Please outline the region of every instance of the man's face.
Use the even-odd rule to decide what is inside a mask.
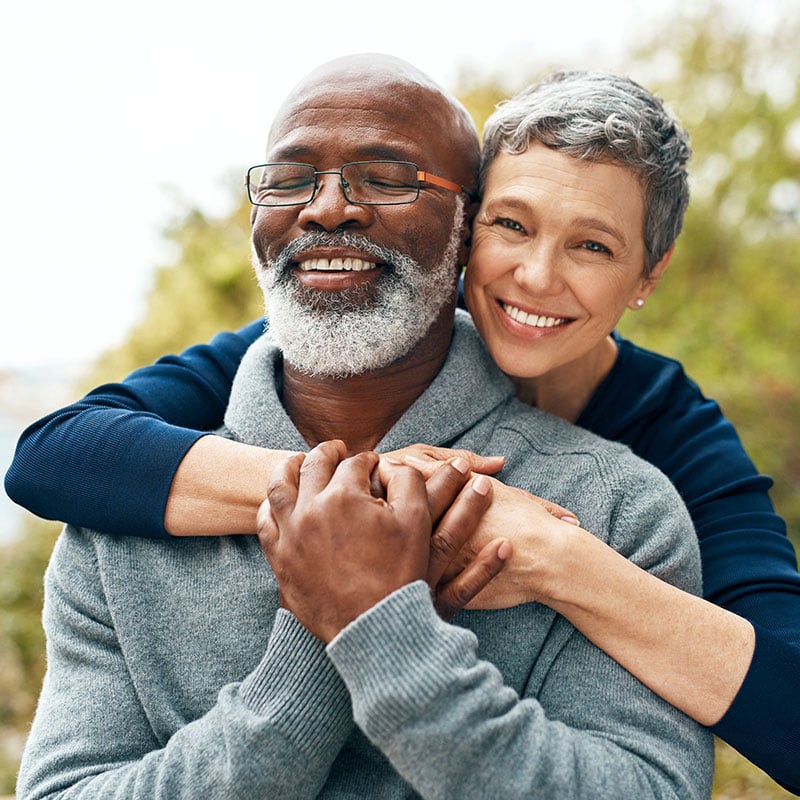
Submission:
[[[271,333],[293,367],[312,374],[339,377],[382,368],[410,353],[443,312],[451,313],[455,293],[458,253],[464,238],[463,196],[423,183],[418,200],[411,204],[379,206],[352,205],[345,199],[338,175],[321,175],[315,200],[304,206],[253,208],[253,251],[256,270],[267,300]],[[268,162],[293,161],[311,164],[319,171],[340,169],[344,163],[369,160],[398,160],[415,162],[419,168],[462,183],[463,162],[446,146],[441,125],[425,125],[420,109],[431,93],[415,85],[373,86],[360,90],[344,81],[309,88],[283,109],[273,128],[267,158]]]

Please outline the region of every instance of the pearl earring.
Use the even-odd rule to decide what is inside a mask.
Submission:
[[[637,298],[635,302],[635,305],[637,309],[641,309],[645,304],[645,300],[641,298]]]

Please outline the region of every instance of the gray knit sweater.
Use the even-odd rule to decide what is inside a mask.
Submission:
[[[166,798],[449,798],[579,798],[624,800],[708,798],[713,748],[709,733],[657,697],[547,607],[533,603],[501,611],[461,612],[450,625],[436,617],[426,585],[417,582],[397,591],[346,628],[327,648],[278,605],[276,582],[254,536],[160,540],[112,537],[68,527],[60,538],[47,573],[44,621],[48,639],[48,671],[20,773],[19,797]],[[700,589],[697,545],[686,510],[665,477],[621,448],[515,402],[512,388],[494,368],[469,322],[459,317],[450,356],[434,383],[386,436],[379,449],[388,450],[419,441],[507,455],[503,480],[570,506],[588,529],[652,572],[693,591]],[[249,443],[304,450],[306,446],[281,407],[275,388],[281,358],[266,339],[252,346],[237,376],[226,421],[230,435]]]

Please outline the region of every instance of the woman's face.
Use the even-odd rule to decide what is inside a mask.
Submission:
[[[583,162],[535,142],[521,154],[499,153],[488,172],[483,201],[474,223],[472,249],[465,280],[466,301],[480,333],[499,366],[511,376],[530,379],[608,350],[607,338],[626,308],[650,294],[667,263],[668,255],[656,268],[649,279],[645,278],[644,213],[643,193],[637,177],[627,168],[611,163]]]

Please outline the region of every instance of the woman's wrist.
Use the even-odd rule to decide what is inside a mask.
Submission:
[[[259,507],[264,499],[272,469],[290,452],[260,448],[232,441],[219,436],[209,435],[201,438],[189,450],[176,471],[165,510],[164,527],[173,536],[190,536],[244,534],[255,534],[257,530],[256,518]]]

